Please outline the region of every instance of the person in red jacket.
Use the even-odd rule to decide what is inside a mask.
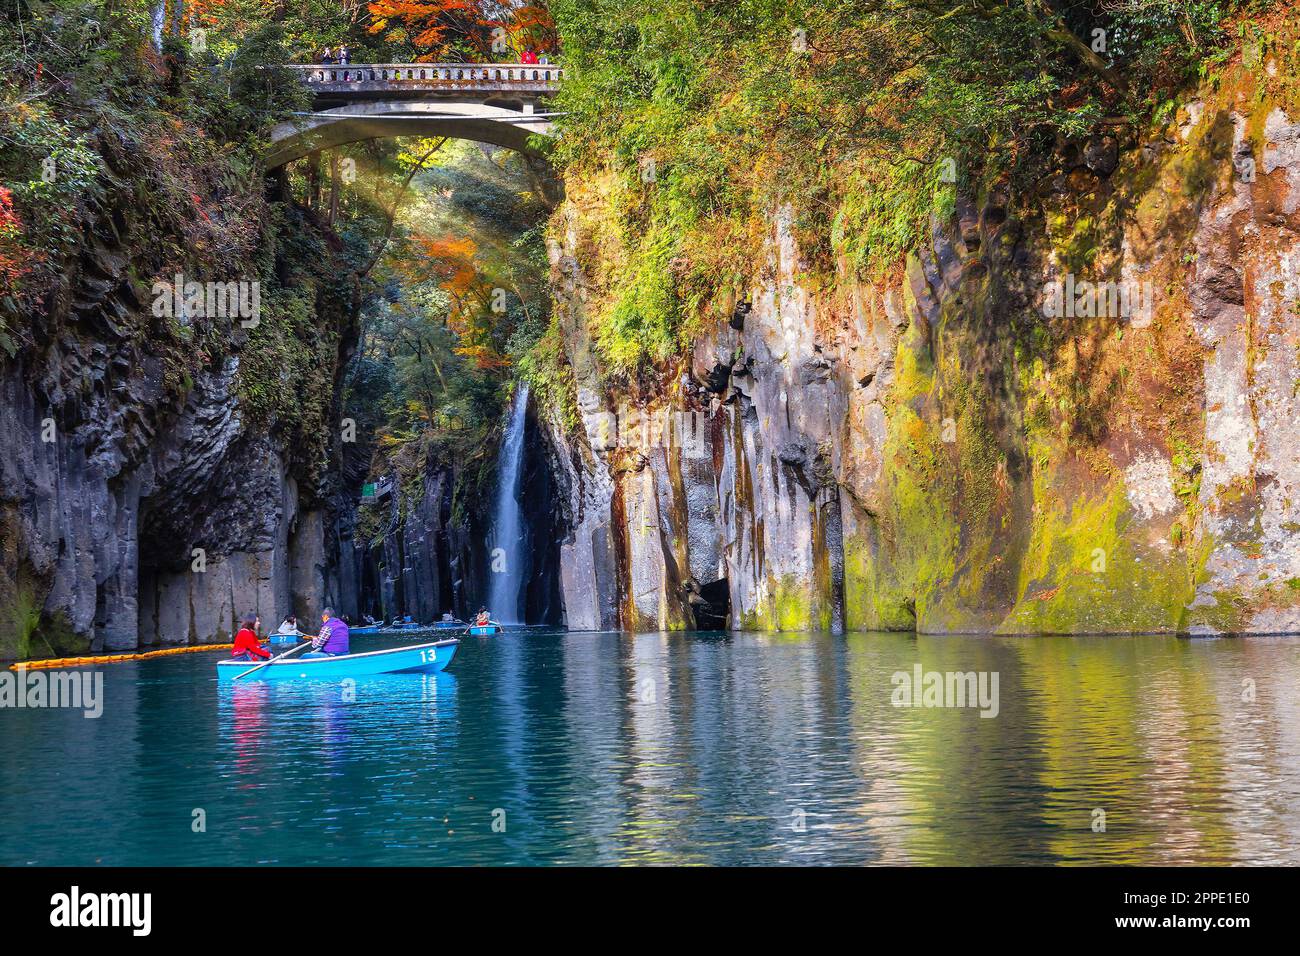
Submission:
[[[268,659],[272,656],[269,651],[261,647],[257,632],[260,625],[260,619],[255,615],[250,614],[244,616],[241,622],[241,628],[235,637],[233,651],[233,659],[247,661]]]

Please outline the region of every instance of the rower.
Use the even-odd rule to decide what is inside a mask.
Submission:
[[[339,619],[332,608],[326,607],[322,612],[322,627],[319,635],[312,640],[313,650],[303,657],[307,658],[325,656],[336,656],[349,654],[349,629],[346,623]]]
[[[490,622],[489,612],[484,608],[481,608],[476,617],[475,622],[476,626],[487,626]]]

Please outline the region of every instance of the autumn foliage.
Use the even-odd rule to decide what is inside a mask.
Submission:
[[[0,185],[0,292],[13,293],[20,279],[28,272],[27,253],[21,248],[19,240],[22,232],[22,224],[14,208],[12,192],[8,189]]]
[[[458,337],[462,344],[454,352],[473,360],[480,369],[505,368],[510,362],[491,345],[494,326],[490,312],[491,291],[488,282],[475,265],[480,248],[472,238],[446,235],[434,237],[415,235],[411,240],[415,255],[403,260],[402,267],[408,278],[415,281],[434,281],[451,296],[453,306],[447,318],[447,325]]]
[[[453,52],[455,57],[471,57],[489,60],[518,57],[525,49],[544,51],[553,49],[555,44],[554,24],[546,7],[539,4],[526,4],[512,11],[508,19],[494,15],[501,7],[478,0],[374,0],[367,5],[371,19],[370,33],[384,34],[386,39],[394,40],[403,38],[419,50],[418,60],[422,62],[438,60]]]

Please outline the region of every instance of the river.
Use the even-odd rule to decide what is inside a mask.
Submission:
[[[102,716],[92,720],[73,710],[0,709],[0,864],[738,864],[1297,863],[1300,826],[1300,639],[918,637],[907,634],[808,635],[576,633],[534,627],[466,641],[448,673],[331,684],[216,684],[211,653],[107,665]],[[997,674],[996,717],[970,707],[895,707],[896,674],[910,674],[921,671]],[[397,638],[357,638],[359,650],[393,645]]]

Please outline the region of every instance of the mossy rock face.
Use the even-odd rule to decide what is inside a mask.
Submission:
[[[817,609],[814,595],[809,582],[801,581],[792,575],[787,575],[777,581],[772,590],[773,626],[780,631],[801,631],[823,628],[823,623]]]
[[[785,575],[777,579],[766,581],[760,592],[760,599],[753,610],[740,613],[737,618],[741,630],[791,632],[830,629],[830,611],[821,600],[812,582],[793,575]]]
[[[854,513],[845,530],[846,625],[851,628],[916,629],[935,632],[993,630],[1014,601],[1018,561],[1027,536],[1029,501],[1019,407],[1002,392],[1015,375],[1015,341],[1007,324],[992,311],[998,289],[988,272],[965,270],[957,292],[952,287],[920,304],[913,293],[917,281],[928,281],[919,265],[911,266],[904,301],[914,320],[899,341],[893,363],[894,379],[886,400],[888,429],[883,449],[883,490],[870,515]],[[915,320],[923,307],[938,315],[925,322]]]
[[[1187,604],[1192,598],[1192,578],[1182,553],[1162,554],[1153,549],[1139,547],[1124,534],[1132,513],[1120,486],[1107,497],[1093,501],[1077,499],[1068,506],[1044,508],[1035,524],[1035,532],[1022,574],[1022,598],[997,630],[1003,633],[1085,633],[1174,632],[1183,631]]]
[[[850,411],[829,460],[842,521],[842,591],[846,628],[1029,633],[1240,631],[1300,614],[1300,568],[1290,565],[1300,491],[1285,443],[1296,400],[1295,311],[1283,298],[1294,212],[1295,126],[1300,100],[1294,72],[1241,70],[1225,59],[1196,90],[1184,90],[1178,118],[1103,133],[1115,155],[1105,163],[1065,159],[1039,182],[966,183],[953,208],[942,209],[913,255],[873,286],[850,267],[858,250],[845,240],[838,274],[775,283],[786,298],[795,285],[812,305],[796,317],[819,333],[815,356],[791,334],[764,369],[738,363],[718,393],[725,402],[781,375],[794,384],[811,369],[834,367]],[[824,626],[838,580],[816,563],[805,576],[781,574],[758,546],[754,554],[762,596],[738,623],[771,631]],[[1072,275],[1092,289],[1139,281],[1148,286],[1127,306],[1050,315],[1043,304],[1048,283]],[[739,478],[733,490],[736,527],[763,527],[768,506]],[[736,324],[727,354],[765,359],[752,317]],[[730,437],[739,475],[758,471],[758,452],[747,456],[738,430]],[[792,389],[785,428],[794,430],[813,402]],[[1258,179],[1246,190],[1235,169],[1247,150],[1259,165]],[[782,246],[749,291],[755,299],[789,252]],[[779,244],[776,216],[770,212],[758,232]],[[889,302],[886,320],[873,325],[876,296]],[[758,446],[775,430],[763,408]],[[721,312],[732,312],[739,295],[719,296]],[[1240,389],[1221,387],[1240,373]]]

